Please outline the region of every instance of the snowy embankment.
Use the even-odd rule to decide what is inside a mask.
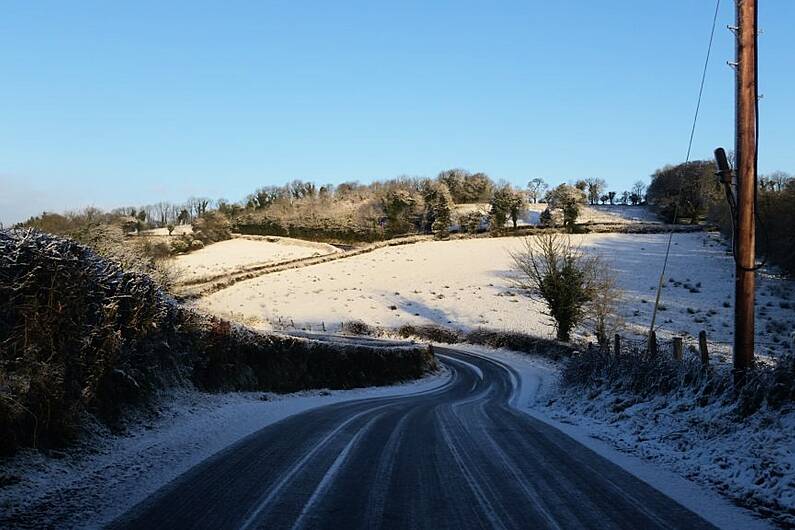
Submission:
[[[748,510],[737,508],[734,504],[748,508],[784,527],[795,525],[795,411],[760,411],[742,423],[733,416],[731,403],[698,408],[691,402],[664,396],[620,410],[615,407],[618,396],[610,394],[578,396],[559,385],[560,366],[552,361],[507,351],[467,345],[455,348],[493,358],[512,367],[520,375],[521,383],[513,405],[534,417],[552,425],[633,474],[719,527],[744,529],[769,527],[767,520],[759,520]]]
[[[441,372],[407,384],[365,389],[308,391],[285,395],[266,393],[242,393],[208,394],[192,391],[170,393],[162,396],[157,417],[130,418],[125,435],[115,435],[99,428],[76,447],[65,453],[53,452],[48,457],[31,449],[3,462],[0,474],[0,527],[51,527],[55,528],[96,527],[107,523],[198,463],[249,435],[289,416],[322,406],[350,400],[424,392],[441,387],[450,381],[449,373]]]

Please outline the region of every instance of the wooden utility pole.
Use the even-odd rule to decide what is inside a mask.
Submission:
[[[746,373],[753,363],[754,349],[755,275],[755,205],[757,174],[757,45],[757,0],[736,0],[736,127],[735,146],[737,185],[737,231],[736,235],[735,320],[734,355],[735,383],[744,383]]]

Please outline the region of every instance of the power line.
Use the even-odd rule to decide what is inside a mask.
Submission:
[[[695,131],[699,115],[703,95],[703,91],[710,58],[720,5],[720,0],[716,0],[706,55],[702,72],[697,101],[690,133],[684,166],[685,170],[690,160]],[[666,269],[669,258],[674,229],[672,225],[669,234],[663,266],[660,275],[649,333],[649,338],[654,330],[661,294]],[[675,222],[678,214],[679,200],[674,204],[673,222]],[[679,195],[681,195],[683,185],[680,185]]]

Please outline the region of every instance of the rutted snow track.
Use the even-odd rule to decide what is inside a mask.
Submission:
[[[709,523],[639,479],[550,426],[513,408],[520,378],[511,367],[479,356],[439,348],[443,362],[454,372],[449,384],[431,391],[400,397],[386,397],[334,404],[288,418],[254,434],[192,469],[114,522],[116,528],[361,528],[366,527],[411,528],[711,528]]]

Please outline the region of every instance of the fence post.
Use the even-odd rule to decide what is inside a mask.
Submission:
[[[620,356],[621,348],[621,338],[619,334],[615,334],[614,341],[614,353],[615,357],[619,357]]]
[[[657,354],[657,339],[655,330],[650,332],[649,341],[649,352],[651,356],[656,356]]]
[[[704,367],[708,366],[709,362],[709,356],[707,342],[706,333],[705,329],[699,332],[699,347],[701,362]]]
[[[680,337],[674,337],[673,340],[673,355],[675,360],[681,361],[683,357],[683,339]]]

